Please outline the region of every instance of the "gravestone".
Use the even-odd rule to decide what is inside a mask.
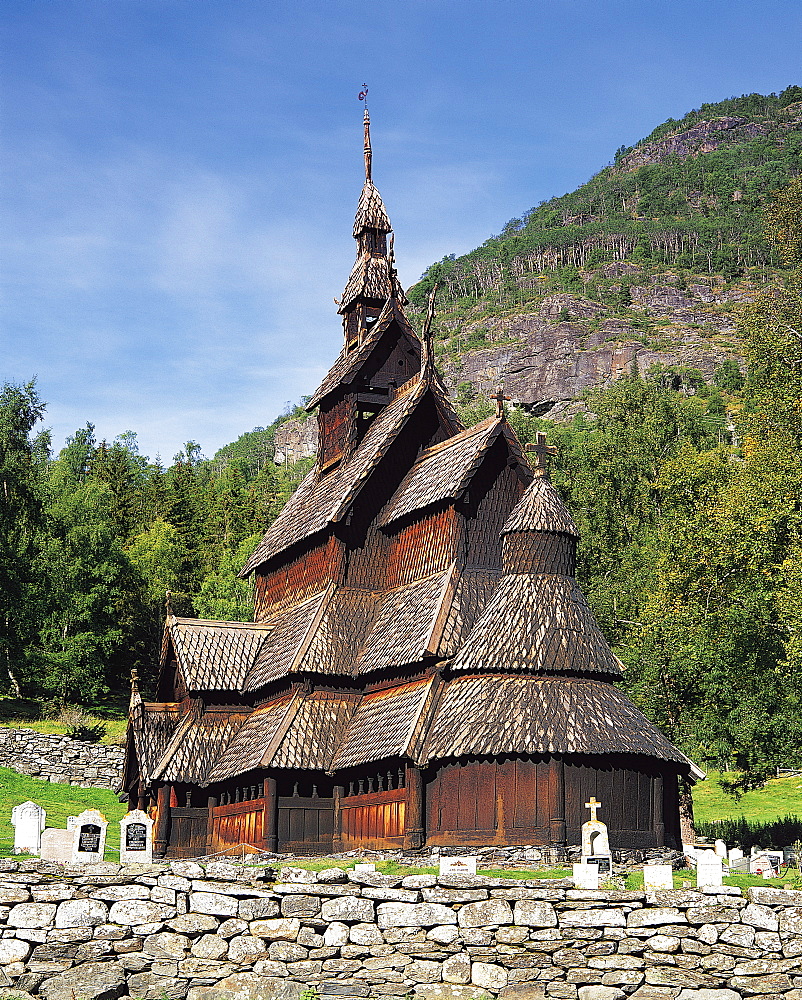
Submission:
[[[74,835],[73,831],[68,829],[46,828],[41,834],[41,859],[63,864],[71,863],[72,859]]]
[[[472,856],[452,857],[441,857],[439,864],[439,873],[441,876],[448,875],[475,875],[477,868],[477,856],[473,855]]]
[[[599,866],[596,864],[574,863],[572,867],[573,871],[572,877],[574,882],[575,888],[589,890],[599,890]]]
[[[75,826],[72,832],[73,838],[72,863],[93,863],[102,862],[104,856],[105,848],[107,821],[102,813],[94,809],[84,810],[77,818]]]
[[[643,871],[644,875],[644,887],[646,891],[673,889],[673,872],[671,864],[653,864],[651,865],[644,865]]]
[[[765,878],[770,878],[777,877],[784,862],[784,855],[782,851],[778,851],[763,849],[754,849],[749,860],[749,870],[751,874],[758,874]]]
[[[709,849],[699,853],[697,857],[696,882],[697,887],[720,886],[723,884],[722,876],[723,870],[723,864],[721,858],[716,855],[714,851]]]
[[[360,875],[377,871],[376,870],[375,863],[358,863],[354,865],[353,870],[354,874]]]
[[[581,831],[582,837],[582,853],[581,860],[583,864],[596,864],[600,875],[610,874],[612,870],[612,863],[607,826],[601,821],[597,819],[597,810],[603,805],[592,796],[589,802],[585,802],[585,807],[591,810],[591,819],[582,825]]]
[[[42,807],[31,801],[27,801],[12,808],[11,822],[15,829],[14,854],[26,853],[39,855],[40,851],[42,832],[45,828],[46,812]]]
[[[727,847],[725,842],[720,839],[716,839],[714,843],[714,851],[716,855],[723,859],[727,859]]]
[[[152,863],[153,850],[152,843],[152,833],[153,821],[143,810],[135,809],[127,813],[120,822],[120,863],[139,862],[148,864]]]

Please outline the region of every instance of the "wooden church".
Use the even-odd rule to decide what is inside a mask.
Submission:
[[[679,846],[678,782],[693,766],[614,684],[622,672],[574,579],[577,531],[547,473],[549,449],[542,440],[524,452],[505,418],[501,392],[495,415],[468,429],[461,424],[435,371],[428,329],[419,337],[404,314],[405,298],[394,269],[390,221],[371,174],[369,119],[365,111],[365,180],[353,225],[358,254],[339,307],[344,329],[343,350],[308,405],[319,412],[318,461],[269,529],[240,574],[254,580],[254,621],[246,623],[167,617],[156,702],[145,703],[133,685],[123,793],[155,817],[155,851],[169,857],[200,855],[243,844],[273,852],[321,853],[362,848],[418,848],[424,845],[559,845],[579,843],[585,801],[596,795],[614,847]]]

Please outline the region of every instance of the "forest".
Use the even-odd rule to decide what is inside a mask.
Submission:
[[[802,336],[802,177],[778,186],[761,216],[759,239],[775,263],[762,292],[740,310],[739,335],[747,353],[744,372],[735,364],[720,366],[712,386],[695,372],[633,371],[587,394],[585,411],[568,423],[552,423],[512,407],[508,420],[525,443],[544,429],[559,451],[551,474],[581,532],[578,577],[605,634],[625,668],[625,687],[650,718],[701,765],[741,772],[744,788],[777,767],[802,766]],[[231,620],[251,619],[251,587],[235,575],[308,469],[311,459],[283,467],[274,464],[272,437],[278,422],[304,413],[291,405],[273,425],[248,432],[207,460],[196,442],[189,442],[166,468],[139,454],[135,432],[98,442],[90,422],[76,431],[57,455],[41,425],[47,408],[33,383],[3,386],[0,402],[0,688],[9,693],[47,697],[60,704],[88,702],[127,691],[129,670],[137,666],[146,686],[154,679],[168,590],[176,614]],[[487,399],[465,398],[458,405],[467,424],[491,412]]]

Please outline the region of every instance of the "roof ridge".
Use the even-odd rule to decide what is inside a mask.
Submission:
[[[264,623],[260,622],[247,622],[216,620],[210,620],[187,618],[179,618],[173,615],[173,621],[171,627],[175,625],[189,625],[236,628],[260,629],[265,627]]]
[[[450,447],[486,430],[495,423],[503,423],[502,419],[492,415],[479,423],[456,433],[445,440],[423,449],[414,464],[420,464]]]

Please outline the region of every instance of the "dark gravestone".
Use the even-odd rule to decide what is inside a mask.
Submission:
[[[79,835],[78,852],[83,853],[98,853],[100,849],[101,833],[101,829],[98,825],[89,823],[81,826]]]

